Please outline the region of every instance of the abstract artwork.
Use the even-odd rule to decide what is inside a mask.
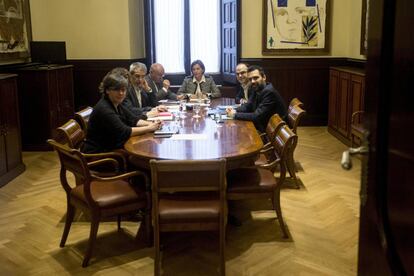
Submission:
[[[30,19],[29,0],[0,0],[0,59],[2,60],[24,58],[29,57],[29,45],[31,37]]]
[[[327,51],[327,30],[328,0],[264,0],[264,10],[263,17],[264,21],[263,36],[263,54],[270,54],[281,53],[290,54],[300,52],[300,54],[317,54]]]

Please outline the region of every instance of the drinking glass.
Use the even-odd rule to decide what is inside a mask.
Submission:
[[[185,114],[186,104],[186,100],[180,100],[179,111],[180,114],[179,115],[181,119],[185,119],[186,118]]]
[[[216,123],[217,128],[218,127],[222,127],[221,122],[221,115],[218,111],[216,114],[215,112],[214,119]]]
[[[193,110],[195,114],[193,117],[194,118],[200,118],[201,116],[199,114],[201,107],[199,102],[195,102],[197,103],[194,103],[193,108]]]

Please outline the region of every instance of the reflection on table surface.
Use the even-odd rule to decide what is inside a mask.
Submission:
[[[180,160],[226,158],[228,162],[239,163],[248,160],[254,159],[263,144],[253,124],[247,121],[230,120],[226,120],[222,123],[218,123],[211,117],[206,115],[209,109],[218,105],[229,105],[234,104],[233,99],[222,98],[213,100],[210,107],[202,107],[200,113],[200,118],[193,118],[193,111],[185,111],[177,115],[175,121],[165,121],[164,124],[175,124],[179,129],[179,133],[169,138],[155,138],[153,134],[147,134],[140,136],[131,137],[124,146],[126,150],[137,159],[138,163],[142,162],[143,166],[148,167],[148,160],[153,158],[156,159],[175,159]],[[234,167],[231,164],[227,166]]]

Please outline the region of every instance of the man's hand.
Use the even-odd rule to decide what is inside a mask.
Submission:
[[[167,112],[168,110],[166,106],[164,105],[160,105],[156,107],[156,110],[159,112]]]
[[[141,88],[145,90],[145,92],[150,93],[151,88],[150,87],[145,79],[142,79],[141,84]]]
[[[236,110],[230,107],[226,108],[226,113],[228,117],[233,118],[234,118],[235,114],[236,114]]]
[[[240,98],[240,104],[244,104],[248,102],[246,99],[242,98],[241,100]]]
[[[166,79],[163,81],[163,89],[164,87],[167,91],[169,89],[170,85],[170,81]]]

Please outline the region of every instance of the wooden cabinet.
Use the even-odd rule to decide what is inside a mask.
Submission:
[[[11,180],[24,171],[25,167],[22,161],[21,144],[19,117],[19,112],[17,88],[17,75],[11,74],[0,74],[0,152],[0,187],[4,185]]]
[[[18,79],[19,97],[22,131],[22,138],[23,150],[49,150],[47,139],[54,137],[54,133],[55,129],[63,124],[74,115],[73,82],[73,65],[61,65],[49,67],[50,66],[43,66],[29,67],[17,69]]]
[[[349,67],[331,67],[330,70],[329,97],[328,131],[347,145],[351,145],[351,137],[350,133],[351,129],[351,117],[353,112],[361,110],[364,110],[365,74],[363,70]]]

